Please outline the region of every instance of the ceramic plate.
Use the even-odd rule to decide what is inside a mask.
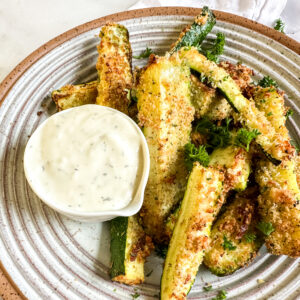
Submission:
[[[0,98],[2,102],[0,110],[0,255],[3,266],[25,297],[34,299],[132,299],[132,294],[139,293],[139,299],[158,299],[159,285],[163,260],[153,255],[147,260],[145,274],[152,274],[147,277],[145,283],[135,288],[111,282],[108,275],[110,262],[109,247],[109,234],[107,224],[94,223],[90,224],[73,221],[56,213],[40,201],[27,185],[23,170],[23,158],[24,148],[30,136],[39,124],[56,111],[49,96],[51,91],[68,83],[78,83],[87,82],[96,78],[96,71],[95,67],[97,56],[96,46],[99,42],[98,35],[100,27],[107,21],[119,22],[127,27],[130,33],[130,39],[134,54],[138,54],[148,46],[160,55],[167,50],[185,25],[191,23],[194,16],[199,13],[199,9],[183,8],[152,8],[121,13],[99,19],[78,27],[58,37],[39,49],[22,62],[3,82],[0,89]],[[253,69],[258,77],[267,74],[276,80],[281,88],[287,92],[287,102],[296,112],[288,124],[294,139],[298,140],[300,85],[299,81],[300,75],[300,45],[282,34],[264,26],[240,17],[216,11],[218,21],[212,33],[223,32],[226,36],[226,47],[222,58],[234,62],[241,61]],[[216,295],[218,290],[226,289],[229,299],[294,299],[299,296],[300,276],[299,261],[283,256],[278,257],[268,254],[263,246],[254,263],[230,276],[219,278],[209,273],[204,267],[200,268],[196,281],[188,299],[210,299]],[[205,293],[202,288],[207,283],[212,284],[213,290]],[[133,60],[133,65],[143,65],[147,61]]]

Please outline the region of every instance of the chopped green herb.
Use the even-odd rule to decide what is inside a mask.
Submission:
[[[273,227],[272,223],[268,222],[263,222],[263,221],[259,223],[256,226],[257,230],[258,229],[267,236],[269,236],[275,229]]]
[[[220,290],[217,296],[211,299],[212,300],[222,300],[227,298],[227,292],[225,290],[221,290],[221,292]]]
[[[274,113],[270,112],[266,115],[268,116],[272,116],[273,114]]]
[[[286,117],[287,118],[293,115],[294,111],[292,109],[288,109],[288,110],[285,115]]]
[[[140,296],[141,295],[136,292],[135,294],[131,294],[132,298],[132,299],[136,299],[140,297]]]
[[[149,271],[146,275],[146,277],[152,276],[151,275],[153,272],[153,270]]]
[[[151,49],[147,47],[145,51],[144,49],[144,51],[140,53],[141,54],[137,56],[133,56],[133,58],[138,59],[143,59],[147,58],[153,53],[152,49]]]
[[[222,33],[217,33],[216,39],[214,40],[214,44],[210,47],[209,48],[202,51],[203,53],[207,58],[208,59],[217,63],[219,62],[219,60],[218,56],[222,54],[224,50],[225,42],[225,35]]]
[[[206,285],[208,286],[204,286],[203,289],[203,290],[207,292],[212,290],[212,285]]]
[[[249,131],[243,128],[242,128],[238,130],[237,135],[235,138],[234,144],[237,146],[244,148],[247,152],[249,151],[249,147],[252,140],[256,138],[257,136],[261,134],[258,130],[254,129],[253,131]]]
[[[246,242],[250,243],[254,241],[256,239],[256,235],[253,233],[248,233],[244,235],[244,240],[245,238]]]
[[[296,141],[295,141],[291,139],[290,142],[290,143],[294,148],[295,146],[295,148],[297,152],[297,154],[300,150],[300,148]]]
[[[230,144],[231,136],[229,129],[229,127],[231,120],[232,119],[226,118],[225,120],[221,126],[217,126],[211,121],[207,118],[203,118],[197,122],[195,129],[198,132],[206,136],[207,140],[207,145],[205,146],[211,150],[218,148],[223,148]]]
[[[283,21],[281,19],[277,19],[275,22],[275,24],[274,29],[280,32],[284,33],[284,29],[285,25]]]
[[[116,288],[115,289],[114,287],[113,292],[116,292]]]
[[[265,88],[265,87],[269,87],[274,86],[272,87],[278,88],[278,86],[277,82],[268,76],[264,76],[263,79],[261,79],[258,83],[258,85]]]
[[[184,148],[185,163],[188,169],[188,170],[192,170],[193,166],[193,163],[197,161],[202,165],[206,167],[208,166],[209,162],[209,156],[206,150],[206,147],[202,145],[197,148],[194,144],[190,143],[187,143]]]
[[[260,102],[262,103],[266,103],[266,100],[265,99],[261,99]]]
[[[223,239],[224,243],[222,245],[225,251],[226,249],[230,250],[234,250],[236,249],[236,245],[235,247],[230,240],[229,241],[225,235],[224,234]]]

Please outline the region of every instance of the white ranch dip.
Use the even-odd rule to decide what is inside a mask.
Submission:
[[[142,147],[137,127],[114,110],[104,110],[99,105],[86,105],[58,113],[46,120],[34,133],[26,145],[24,164],[27,179],[38,195],[51,202],[55,201],[58,206],[81,212],[92,212],[112,210],[117,210],[125,207],[132,199],[139,182],[140,171],[139,169]]]

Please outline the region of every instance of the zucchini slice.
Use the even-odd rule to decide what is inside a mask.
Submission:
[[[201,55],[196,48],[192,48],[188,49],[183,49],[180,51],[180,55],[189,67],[205,76],[210,84],[221,91],[236,113],[235,118],[239,121],[249,130],[258,130],[261,134],[256,137],[256,141],[260,146],[269,159],[271,159],[274,164],[279,164],[284,159],[288,159],[291,154],[291,147],[288,141],[277,133],[272,125],[267,119],[263,112],[259,111],[254,102],[249,100],[244,97],[236,83],[224,69],[219,67],[213,62],[206,59],[205,56]]]
[[[101,41],[98,47],[98,60],[96,66],[98,72],[99,82],[97,87],[98,91],[98,95],[96,100],[97,104],[112,107],[128,115],[128,106],[130,101],[128,95],[128,90],[132,88],[133,82],[133,77],[131,69],[131,47],[129,41],[129,35],[127,29],[122,25],[113,23],[109,23],[102,27],[100,34]]]
[[[228,275],[245,266],[252,260],[253,260],[263,243],[262,235],[256,227],[258,223],[257,212],[257,202],[256,202],[258,194],[257,189],[250,189],[241,194],[237,194],[233,201],[226,209],[224,213],[220,216],[212,227],[211,240],[209,247],[205,252],[204,263],[209,269],[213,273],[218,276],[223,276]]]
[[[169,53],[171,54],[177,51],[182,47],[191,46],[198,47],[203,41],[214,26],[216,22],[216,19],[212,11],[206,6],[203,6],[201,14],[196,17],[192,25],[187,26],[181,33],[178,39],[172,47]]]
[[[118,217],[110,221],[111,244],[110,245],[112,268],[111,266],[110,274],[113,281],[116,281],[130,285],[139,284],[144,281],[144,265],[145,259],[153,248],[153,245],[150,238],[146,236],[141,226],[138,222],[138,216],[132,216],[130,217]]]
[[[297,181],[297,170],[296,159],[292,160],[284,161],[278,166],[275,166],[268,161],[264,160],[259,162],[258,168],[256,172],[256,180],[260,187],[261,195],[258,199],[259,207],[259,212],[264,223],[271,223],[273,230],[266,238],[266,245],[269,252],[276,255],[287,255],[291,257],[300,257],[300,192]]]
[[[172,207],[182,199],[187,181],[187,170],[184,163],[184,145],[189,142],[190,138],[191,126],[194,114],[193,108],[190,102],[190,75],[189,68],[184,65],[177,57],[165,58],[167,57],[153,57],[149,65],[141,72],[136,90],[136,95],[138,99],[138,117],[149,147],[150,157],[150,173],[144,197],[144,202],[140,213],[145,231],[159,243],[161,243],[164,236],[164,221],[171,211]]]
[[[204,251],[208,246],[211,225],[219,208],[222,203],[221,196],[223,185],[223,173],[211,167],[205,168],[196,162],[189,177],[186,191],[180,207],[179,216],[169,246],[164,266],[161,282],[161,292],[160,296],[162,300],[171,299],[185,299],[193,284],[199,267],[203,259]]]
[[[55,103],[58,111],[64,110],[70,108],[87,104],[93,104],[96,102],[97,92],[97,81],[93,81],[88,83],[76,85],[68,85],[64,86],[57,90],[54,90],[51,94],[52,99]]]

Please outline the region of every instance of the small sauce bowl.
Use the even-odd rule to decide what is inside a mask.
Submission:
[[[144,193],[149,174],[150,166],[150,158],[148,146],[145,138],[141,130],[135,122],[126,115],[114,109],[108,107],[91,104],[73,108],[57,113],[46,120],[37,128],[30,138],[26,146],[24,154],[24,169],[26,178],[30,186],[37,196],[45,203],[56,211],[66,216],[76,220],[87,222],[101,222],[109,220],[119,216],[130,216],[136,214],[140,209],[143,203]],[[140,145],[139,163],[143,165],[136,166],[140,169],[139,175],[136,179],[135,187],[135,191],[130,202],[124,208],[100,211],[79,211],[57,202],[49,196],[49,192],[47,193],[45,187],[42,182],[37,176],[33,174],[32,168],[34,164],[33,159],[37,156],[30,154],[29,156],[29,150],[30,140],[43,131],[41,131],[46,126],[52,126],[51,119],[55,118],[59,115],[66,114],[70,114],[73,110],[73,115],[76,110],[84,109],[88,106],[94,109],[116,114],[119,118],[120,117],[134,128],[136,133],[136,137],[139,139]],[[75,131],[80,129],[75,126],[71,129]],[[60,130],[53,127],[53,132]],[[124,134],[119,136],[120,139],[124,138]],[[118,189],[118,185],[112,188]]]

